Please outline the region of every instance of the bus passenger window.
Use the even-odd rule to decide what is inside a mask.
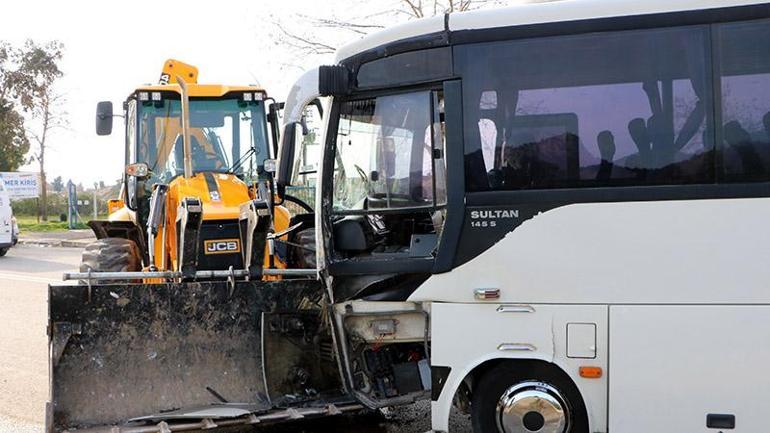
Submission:
[[[770,36],[770,21],[764,20],[755,22],[719,25],[719,41],[721,60],[719,64],[722,98],[722,120],[721,137],[723,149],[722,156],[722,164],[725,180],[734,181],[769,180],[770,176],[770,45],[756,42],[767,41]]]
[[[706,51],[707,30],[704,26],[678,29],[632,31],[463,45],[456,48],[455,67],[463,77],[467,187],[471,191],[694,183],[713,182],[713,135],[706,132],[710,127],[706,115],[711,104]]]

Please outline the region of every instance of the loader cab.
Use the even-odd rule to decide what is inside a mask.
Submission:
[[[264,161],[270,158],[269,130],[264,99],[265,95],[261,92],[230,92],[220,97],[190,97],[190,141],[193,174],[202,172],[232,174],[245,181],[256,179],[264,170]],[[150,185],[159,182],[168,183],[184,173],[184,154],[182,132],[182,114],[180,96],[177,92],[149,92],[139,91],[129,98],[127,110],[127,163],[145,163],[150,169]]]
[[[190,141],[192,173],[208,173],[231,175],[246,183],[270,176],[269,170],[265,170],[265,162],[271,159],[273,143],[277,140],[276,116],[271,116],[271,107],[263,90],[258,88],[199,85],[188,85],[190,89]],[[184,156],[181,93],[170,85],[143,87],[132,93],[123,104],[125,123],[125,166],[139,163],[147,166],[149,174],[145,177],[126,175],[124,181],[124,195],[128,209],[139,211],[140,216],[146,212],[153,185],[160,183],[168,184],[184,173]],[[97,112],[97,133],[104,135],[111,133],[112,107],[100,102]]]

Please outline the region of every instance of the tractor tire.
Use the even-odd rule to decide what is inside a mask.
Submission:
[[[133,241],[121,238],[105,238],[96,241],[88,245],[83,252],[80,268],[80,272],[137,272],[142,270],[142,263],[141,254],[138,247]],[[86,282],[81,281],[84,285]]]

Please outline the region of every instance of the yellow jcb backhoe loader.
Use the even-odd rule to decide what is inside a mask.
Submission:
[[[333,344],[334,332],[321,302],[325,292],[317,278],[312,242],[300,246],[296,233],[313,228],[312,214],[292,213],[274,200],[272,175],[278,137],[278,104],[259,87],[197,84],[198,69],[175,60],[166,61],[159,84],[139,87],[124,102],[126,168],[120,200],[111,201],[109,219],[89,223],[99,240],[85,249],[80,272],[64,275],[79,284],[49,288],[49,325],[51,396],[47,411],[47,432],[78,431],[124,433],[206,430],[235,425],[258,424],[360,410],[360,406],[344,394]],[[111,133],[114,115],[111,102],[98,103],[96,125],[99,136]]]

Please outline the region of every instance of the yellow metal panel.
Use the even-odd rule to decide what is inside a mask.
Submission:
[[[166,225],[167,229],[166,242],[166,250],[170,256],[169,268],[175,270],[178,259],[176,225],[177,209],[182,200],[188,197],[200,199],[203,206],[203,221],[230,220],[239,220],[240,206],[250,200],[247,185],[234,175],[213,173],[219,192],[219,200],[214,200],[209,192],[204,173],[200,173],[190,178],[178,177],[169,184],[169,191],[167,197],[167,212]]]
[[[168,59],[164,64],[161,76],[159,80],[160,84],[173,84],[178,83],[178,78],[181,78],[185,83],[192,84],[197,83],[198,75],[198,68],[175,59]]]
[[[114,222],[117,221],[129,221],[136,222],[136,214],[128,208],[124,206],[111,213],[108,217],[108,221]]]
[[[290,227],[291,214],[285,206],[276,206],[274,209],[274,219],[273,223],[275,232],[282,232]],[[284,261],[280,260],[277,256],[273,257],[272,264],[269,252],[269,245],[265,252],[265,259],[263,265],[266,268],[286,269],[287,265]],[[279,276],[263,276],[263,280],[278,280],[282,278]],[[285,242],[288,241],[288,233],[277,239]]]
[[[234,86],[211,84],[188,84],[189,97],[221,97],[231,92],[258,92],[262,93],[266,96],[265,90],[257,86]],[[181,90],[178,84],[171,84],[167,85],[150,85],[137,87],[136,91],[171,91],[181,94]]]

